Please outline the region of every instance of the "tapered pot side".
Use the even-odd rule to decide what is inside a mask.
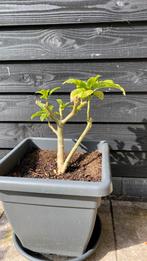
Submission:
[[[97,209],[100,205],[101,197],[109,194],[112,192],[112,188],[108,144],[104,141],[100,142],[100,143],[88,141],[83,142],[79,148],[79,151],[91,151],[97,149],[102,153],[102,180],[98,182],[68,181],[60,180],[24,178],[6,176],[19,162],[23,158],[26,153],[34,148],[56,150],[57,139],[41,138],[27,138],[19,144],[0,161],[0,198],[3,202],[6,213],[15,233],[24,247],[36,252],[45,253],[50,253],[71,256],[78,256],[82,254],[86,248],[92,234],[96,218]],[[70,151],[75,141],[70,139],[65,139],[65,151]]]

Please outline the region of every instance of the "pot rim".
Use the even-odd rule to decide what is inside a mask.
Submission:
[[[60,180],[29,178],[16,177],[4,176],[0,176],[0,191],[14,191],[35,193],[50,194],[60,194],[64,195],[83,196],[98,197],[105,196],[109,195],[112,191],[111,173],[110,169],[109,148],[107,141],[101,141],[98,143],[97,141],[97,148],[102,154],[102,177],[101,181],[97,182],[80,181],[64,180]],[[33,142],[37,143],[37,141],[45,142],[48,141],[56,142],[57,139],[53,138],[48,138],[30,137],[26,138],[17,145],[16,145],[14,149],[8,153],[5,157],[0,160],[0,168],[7,160],[11,159],[11,157],[17,150],[21,148],[21,146],[28,143]],[[65,139],[65,142],[69,142],[73,141],[73,139]],[[93,141],[85,141],[90,143]]]

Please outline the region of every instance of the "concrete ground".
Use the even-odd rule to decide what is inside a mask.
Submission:
[[[147,261],[147,203],[139,202],[120,201],[108,200],[103,200],[101,208],[99,210],[99,214],[102,222],[103,228],[100,243],[95,253],[95,254],[86,260],[90,261],[99,261],[97,260],[106,261]],[[8,222],[3,210],[2,204],[0,204],[0,260],[5,261],[26,261],[26,259],[19,254],[15,249],[12,242],[12,232],[10,224]],[[52,259],[55,261],[64,261],[63,258],[56,257]]]

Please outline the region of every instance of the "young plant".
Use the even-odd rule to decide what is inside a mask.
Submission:
[[[76,87],[70,92],[70,101],[65,103],[62,99],[58,98],[56,102],[58,106],[58,110],[56,110],[49,97],[55,92],[62,87],[57,87],[53,89],[43,89],[36,92],[40,95],[41,100],[37,100],[36,103],[39,108],[39,110],[31,116],[31,120],[36,117],[40,117],[40,121],[47,121],[49,127],[57,137],[57,170],[59,175],[64,174],[66,170],[73,155],[84,138],[91,128],[92,126],[92,119],[90,111],[91,107],[91,101],[93,97],[102,100],[104,99],[104,94],[103,90],[106,88],[112,88],[119,89],[125,96],[125,91],[123,87],[116,83],[112,80],[100,80],[100,75],[96,75],[95,77],[91,77],[86,81],[81,80],[77,79],[70,79],[66,80],[63,84],[72,84]],[[87,112],[86,115],[86,121],[87,123],[85,128],[66,158],[64,158],[65,153],[64,152],[64,136],[63,132],[64,128],[64,125],[80,111],[84,108],[85,107]],[[70,109],[70,112],[64,117],[64,113],[65,109]],[[56,122],[56,127],[52,126],[52,122]]]

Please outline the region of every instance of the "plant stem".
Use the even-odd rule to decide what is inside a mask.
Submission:
[[[76,151],[81,142],[84,138],[90,129],[91,129],[92,125],[92,118],[88,118],[90,119],[88,121],[85,129],[77,141],[68,155],[61,169],[61,173],[65,173],[66,170],[71,159],[73,155]]]
[[[60,122],[63,118],[63,115],[62,110],[63,109],[59,108],[60,120]]]
[[[48,124],[48,125],[51,130],[57,135],[57,131],[49,121]]]
[[[73,106],[72,110],[62,121],[62,123],[63,125],[73,117],[76,113],[77,106],[78,104],[78,100],[75,100]]]
[[[49,110],[49,115],[52,120],[56,122],[57,125],[58,123],[58,119],[55,118],[54,114],[50,111]]]
[[[55,118],[53,112],[50,110],[48,108],[49,103],[47,101],[45,105],[45,106],[49,113],[49,117],[54,121],[56,122],[57,125],[58,123],[58,119]],[[49,125],[49,127],[50,127],[50,126]],[[51,127],[51,129],[52,129],[52,128]]]
[[[89,97],[87,104],[87,123],[90,119],[90,105],[91,99]]]
[[[63,163],[64,165],[64,146],[63,131],[63,125],[59,124],[57,127],[57,164],[58,174],[62,173]]]

